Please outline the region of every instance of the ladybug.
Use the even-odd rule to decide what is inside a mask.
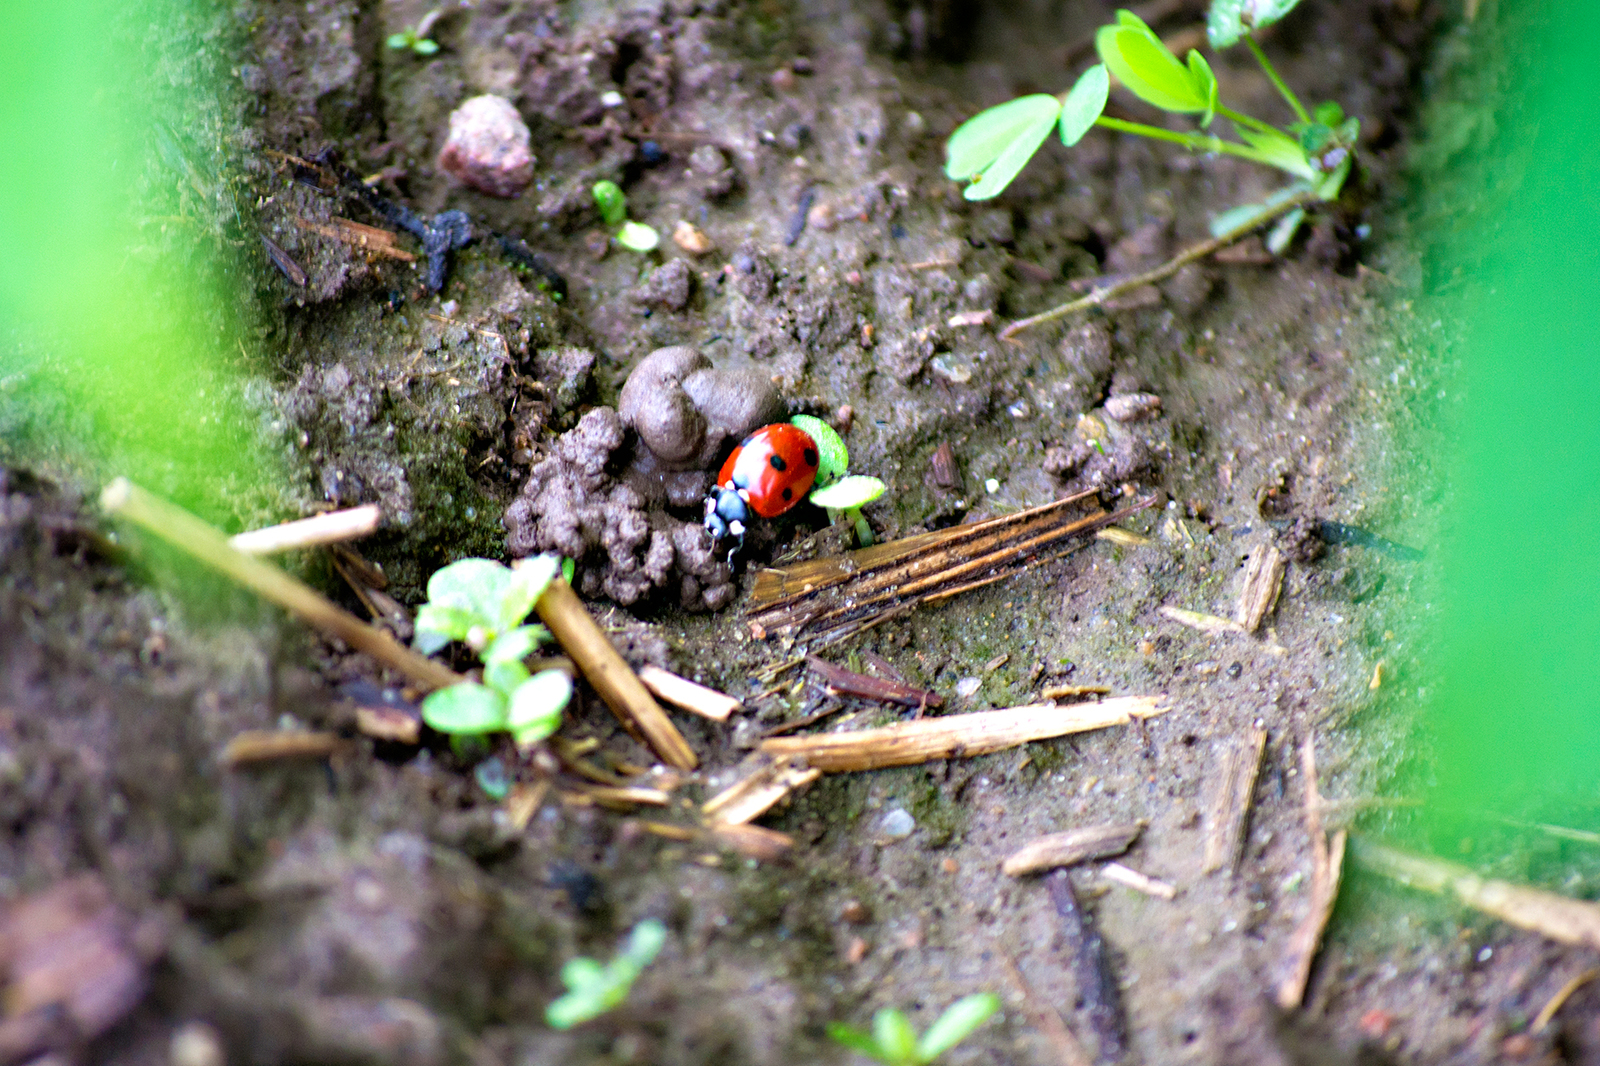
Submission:
[[[781,423],[763,426],[744,439],[723,464],[714,488],[706,500],[704,525],[718,541],[732,537],[741,542],[753,514],[766,518],[775,518],[798,504],[813,487],[819,468],[819,450],[812,436],[793,424]]]

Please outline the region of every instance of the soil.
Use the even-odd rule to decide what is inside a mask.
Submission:
[[[943,140],[963,118],[1021,92],[1062,89],[1110,5],[700,2],[451,4],[433,25],[434,57],[383,46],[429,11],[422,0],[245,2],[175,43],[209,40],[237,81],[222,162],[250,221],[305,273],[300,285],[263,251],[251,263],[248,389],[283,466],[278,511],[378,501],[387,524],[360,547],[412,606],[431,572],[452,558],[562,551],[631,662],[663,665],[749,701],[730,725],[678,718],[704,769],[679,795],[707,796],[729,782],[761,732],[836,704],[803,670],[764,696],[755,674],[796,650],[740,623],[751,574],[827,525],[810,506],[752,529],[738,573],[713,554],[698,511],[718,457],[652,456],[616,409],[627,373],[661,347],[698,349],[717,371],[773,382],[786,412],[822,415],[846,433],[853,468],[891,486],[866,513],[881,540],[997,515],[1093,487],[1105,502],[1157,492],[1161,504],[1125,524],[1144,544],[1104,543],[882,626],[829,655],[850,666],[877,663],[945,697],[945,712],[1026,704],[1060,683],[1166,696],[1168,712],[1146,722],[987,756],[821,780],[763,821],[797,841],[784,860],[764,863],[647,833],[651,815],[549,799],[522,832],[478,784],[473,760],[433,736],[420,748],[359,737],[345,692],[395,679],[141,541],[109,541],[83,482],[12,451],[0,490],[1,891],[96,939],[68,985],[106,994],[5,1061],[160,1062],[782,1063],[847,1061],[824,1027],[898,1005],[920,1030],[962,994],[996,990],[1005,1010],[947,1058],[951,1063],[1064,1061],[1037,1011],[1056,1011],[1094,1053],[1068,937],[1040,880],[1003,875],[1000,862],[1032,837],[1080,825],[1147,823],[1123,863],[1178,889],[1169,901],[1117,886],[1092,862],[1072,875],[1120,995],[1130,1061],[1177,1063],[1433,1062],[1594,1055],[1600,1032],[1577,1021],[1535,1037],[1519,1031],[1582,961],[1541,941],[1352,876],[1300,1011],[1272,1006],[1311,880],[1300,744],[1314,737],[1321,790],[1345,825],[1412,772],[1414,716],[1427,697],[1428,578],[1442,492],[1426,448],[1449,386],[1415,251],[1397,236],[1424,63],[1451,34],[1427,3],[1307,3],[1265,40],[1287,83],[1362,118],[1361,171],[1342,204],[1316,214],[1288,253],[1199,262],[1111,310],[999,341],[1000,325],[1071,298],[1074,280],[1141,268],[1204,236],[1211,213],[1270,193],[1272,174],[1096,130],[1071,152],[1049,143],[1001,198],[969,204],[940,172]],[[518,198],[463,187],[437,163],[453,109],[482,92],[506,96],[529,125],[536,175]],[[449,256],[442,289],[429,292],[425,257],[409,262],[331,237],[337,217],[397,229],[367,198],[299,182],[327,147],[386,200],[426,220],[465,211],[476,239]],[[638,920],[664,920],[669,944],[618,1011],[566,1033],[542,1025],[565,959],[609,956]],[[1269,736],[1238,869],[1202,870],[1222,762],[1257,728]],[[1278,603],[1258,634],[1199,632],[1160,614],[1163,605],[1231,617],[1248,560],[1274,546],[1291,558]],[[228,770],[217,754],[242,729],[335,729],[347,738],[327,761]],[[595,740],[609,766],[652,762],[592,695],[581,691],[562,735]],[[589,192],[603,178],[625,187],[629,214],[665,237],[649,256],[610,243]],[[1214,61],[1224,97],[1281,120],[1282,103],[1244,54]],[[14,990],[56,971],[0,926],[0,956]],[[885,723],[901,710],[847,700],[828,727]],[[713,245],[693,255],[668,237],[683,222]],[[301,569],[359,610],[320,561]],[[1160,31],[1189,32],[1199,15],[1181,4]],[[1378,831],[1401,817],[1380,806],[1357,824]]]

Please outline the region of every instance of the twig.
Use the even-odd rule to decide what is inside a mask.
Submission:
[[[329,512],[308,518],[245,532],[229,538],[230,545],[236,550],[253,555],[264,555],[340,542],[365,536],[377,529],[382,517],[381,508],[376,503],[353,508]]]
[[[1580,973],[1566,982],[1538,1013],[1531,1024],[1530,1030],[1536,1034],[1547,1027],[1555,1015],[1566,1002],[1579,988],[1600,976],[1600,970],[1591,968]]]
[[[1100,872],[1106,879],[1143,894],[1164,900],[1172,900],[1178,894],[1175,886],[1151,877],[1116,862],[1105,864]]]
[[[806,661],[811,670],[821,677],[829,694],[870,700],[896,703],[919,710],[943,705],[944,699],[938,694],[896,681],[869,676],[837,666],[814,655],[807,655]]]
[[[1013,959],[1003,951],[999,951],[999,955],[1014,986],[1022,995],[1027,1009],[1032,1016],[1035,1026],[1041,1030],[1060,1055],[1062,1066],[1089,1066],[1090,1060],[1080,1043],[1054,1007],[1040,1002]]]
[[[1088,915],[1081,909],[1067,871],[1062,868],[1047,876],[1045,883],[1061,923],[1061,929],[1083,1007],[1098,1043],[1096,1062],[1102,1064],[1116,1063],[1123,1058],[1126,1048],[1126,1036],[1118,987],[1109,967],[1103,942]]]
[[[1128,823],[1086,827],[1048,835],[1033,840],[1004,860],[1001,868],[1007,875],[1015,876],[1067,866],[1093,858],[1102,858],[1120,854],[1128,849],[1146,824],[1141,821]]]
[[[252,730],[243,732],[233,737],[223,749],[220,758],[223,765],[230,768],[241,766],[293,760],[322,760],[333,754],[343,742],[337,733],[297,730]]]
[[[968,714],[924,718],[875,729],[764,739],[759,748],[777,759],[797,756],[813,767],[830,772],[866,770],[919,763],[936,759],[982,755],[1032,741],[1129,723],[1134,719],[1161,715],[1171,708],[1160,705],[1160,697],[1135,696],[1114,698],[1100,703],[1062,706],[1050,702]]]
[[[557,577],[548,587],[534,608],[581,672],[624,725],[637,732],[665,763],[681,770],[693,770],[699,761],[687,742],[615,648],[564,579]]]
[[[449,687],[466,678],[404,646],[384,632],[360,621],[303,583],[267,563],[232,548],[224,534],[187,511],[161,499],[123,478],[117,478],[102,492],[101,507],[109,513],[134,522],[319,629],[376,658],[425,688]]]
[[[1233,749],[1226,762],[1209,822],[1202,871],[1208,874],[1226,865],[1231,872],[1236,871],[1241,853],[1255,787],[1267,737],[1266,729],[1255,729],[1249,741]]]
[[[820,770],[806,767],[792,760],[766,761],[751,773],[702,804],[702,813],[711,824],[730,825],[745,824],[757,818],[790,793],[814,781],[822,775]]]
[[[1246,568],[1234,619],[1247,633],[1254,633],[1263,619],[1273,608],[1279,596],[1287,563],[1282,553],[1275,545],[1266,544],[1252,553]]]
[[[1142,273],[1126,277],[1111,285],[1098,289],[1083,297],[1010,324],[998,335],[1003,340],[1009,340],[1023,330],[1097,306],[1130,290],[1165,279],[1187,264],[1205,257],[1295,209],[1316,201],[1318,197],[1314,191],[1307,190],[1271,207],[1221,235],[1191,246],[1163,264]]]
[[[1178,623],[1210,634],[1231,633],[1244,633],[1243,626],[1232,620],[1209,614],[1170,606],[1161,606],[1158,611],[1160,615]]]
[[[1530,930],[1553,940],[1600,950],[1600,904],[1573,899],[1537,888],[1482,877],[1462,865],[1361,841],[1354,851],[1362,865],[1409,886],[1436,893],[1453,895],[1466,905],[1517,927]]]
[[[1305,820],[1313,851],[1313,877],[1309,910],[1290,938],[1288,974],[1277,988],[1278,1005],[1285,1011],[1297,1008],[1302,1004],[1311,968],[1325,927],[1338,894],[1347,835],[1344,829],[1335,833],[1331,849],[1325,834],[1321,815],[1322,803],[1318,790],[1313,736],[1308,735],[1301,744],[1302,774],[1305,779]]]
[[[639,679],[656,697],[683,709],[715,721],[724,721],[743,706],[738,699],[705,686],[653,665],[647,665],[639,670]]]

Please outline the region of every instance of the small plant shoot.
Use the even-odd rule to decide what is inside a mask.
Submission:
[[[887,487],[883,481],[875,477],[847,474],[849,462],[848,450],[839,434],[825,422],[813,416],[797,415],[790,422],[806,432],[816,443],[819,455],[818,472],[814,486],[808,498],[813,504],[826,510],[831,521],[836,521],[842,513],[853,524],[860,546],[869,546],[874,542],[871,528],[861,513],[861,508],[883,495]]]
[[[483,683],[465,682],[431,693],[422,703],[423,718],[431,728],[457,738],[509,731],[518,744],[536,743],[555,733],[572,692],[571,678],[561,670],[545,670],[533,675],[521,661],[551,636],[544,626],[521,624],[562,566],[558,555],[542,555],[514,569],[488,559],[464,559],[436,571],[428,582],[429,600],[418,610],[414,643],[424,653],[433,654],[455,640],[467,645],[483,662]]]
[[[387,47],[396,50],[409,50],[417,55],[425,57],[433,55],[439,51],[439,44],[428,37],[433,27],[442,13],[442,9],[437,8],[430,11],[413,27],[409,27],[388,37],[386,41]]]
[[[836,1022],[827,1026],[828,1035],[837,1042],[888,1066],[925,1066],[932,1063],[978,1029],[1000,1006],[1000,998],[992,993],[980,993],[965,997],[951,1005],[919,1038],[905,1015],[896,1009],[886,1008],[875,1013],[871,1032]]]
[[[645,967],[653,960],[666,942],[666,930],[662,922],[648,918],[634,927],[623,950],[608,965],[583,956],[571,959],[562,967],[561,978],[569,991],[547,1006],[546,1020],[552,1027],[564,1030],[593,1019],[621,1005]]]
[[[592,193],[604,224],[613,231],[613,237],[619,245],[631,251],[645,253],[652,251],[659,245],[659,234],[652,227],[627,219],[626,198],[621,188],[614,182],[604,179],[593,186]]]
[[[1217,81],[1207,61],[1194,49],[1181,61],[1140,18],[1125,10],[1096,33],[1095,43],[1101,62],[1085,71],[1070,90],[1058,96],[1039,94],[1022,97],[982,112],[957,128],[947,143],[945,175],[969,183],[963,195],[970,200],[992,199],[1006,188],[1056,127],[1065,146],[1075,145],[1092,126],[1173,142],[1194,151],[1227,154],[1283,171],[1296,180],[1273,200],[1228,211],[1212,222],[1212,233],[1218,235],[1265,215],[1293,195],[1310,194],[1321,200],[1336,199],[1348,175],[1360,125],[1335,103],[1323,103],[1309,113],[1280,77],[1249,33],[1283,18],[1299,0],[1213,0],[1207,26],[1210,44],[1217,50],[1243,40],[1297,119],[1282,129],[1230,108],[1219,99]],[[1200,130],[1185,132],[1104,116],[1112,77],[1135,97],[1163,111],[1194,116]],[[1303,217],[1303,208],[1286,214],[1268,240],[1281,252]],[[1237,141],[1206,132],[1218,117],[1232,123]]]

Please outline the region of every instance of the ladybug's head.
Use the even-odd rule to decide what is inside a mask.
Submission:
[[[719,486],[706,498],[704,524],[715,540],[720,541],[732,538],[741,543],[750,519],[749,507],[742,491],[729,486]]]

